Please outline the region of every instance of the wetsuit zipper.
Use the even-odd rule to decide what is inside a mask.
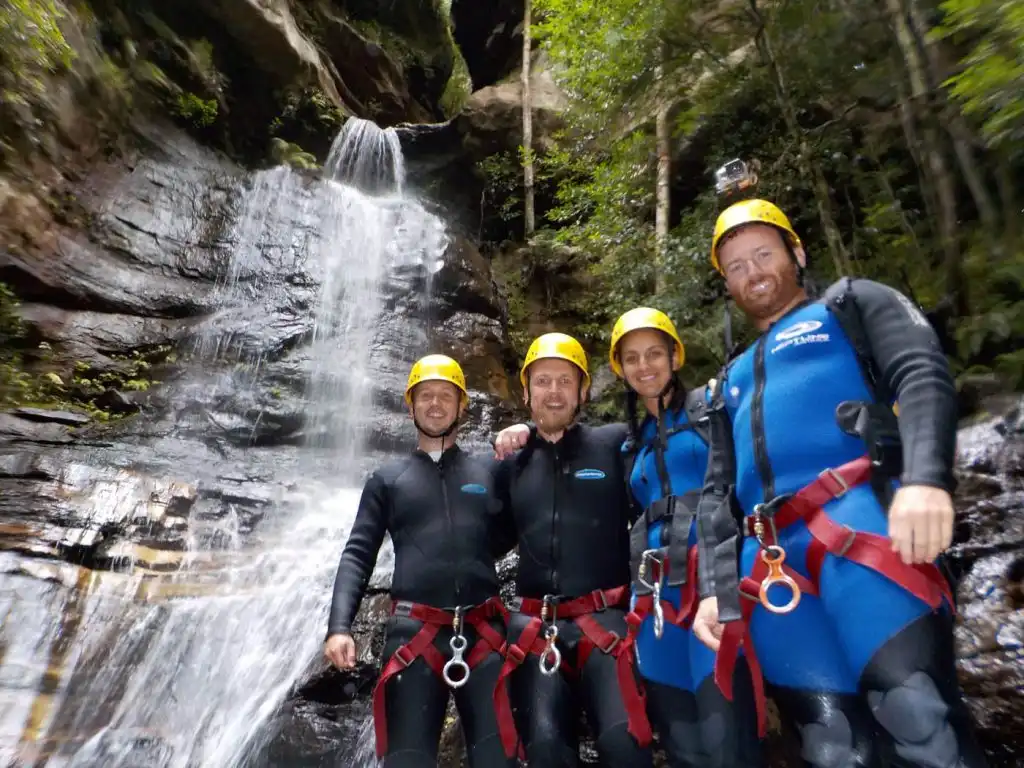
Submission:
[[[448,527],[448,539],[451,543],[452,549],[452,555],[453,569],[455,576],[455,607],[461,605],[461,582],[459,577],[460,571],[460,567],[457,550],[458,543],[456,538],[454,522],[452,516],[447,489],[442,457],[441,461],[437,462],[438,471],[441,483],[441,488],[443,501]]]
[[[556,442],[553,446],[553,455],[554,467],[552,487],[552,519],[551,542],[551,594],[560,594],[558,564],[558,555],[560,547],[559,528],[558,486],[561,481],[562,467],[559,446]]]
[[[751,426],[755,455],[755,459],[762,485],[764,502],[770,502],[775,498],[774,477],[766,446],[766,434],[764,422],[764,392],[766,385],[765,352],[765,339],[761,338],[757,343],[754,353],[753,367],[754,379],[754,392],[751,409]]]

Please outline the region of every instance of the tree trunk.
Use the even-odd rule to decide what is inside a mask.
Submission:
[[[966,297],[959,246],[957,239],[957,204],[954,182],[947,165],[929,107],[929,92],[926,68],[900,0],[885,0],[898,45],[905,62],[911,86],[911,98],[915,115],[920,125],[924,155],[939,206],[937,226],[943,250],[945,263],[946,289],[959,316],[967,313]]]
[[[981,220],[988,230],[990,235],[994,236],[998,221],[997,209],[985,185],[982,173],[975,159],[972,147],[976,144],[970,128],[960,112],[948,99],[941,86],[945,79],[935,43],[928,40],[929,27],[917,0],[906,0],[910,24],[918,50],[924,56],[928,89],[934,104],[936,116],[941,115],[940,122],[948,133],[961,171]]]
[[[657,162],[655,229],[656,236],[655,293],[660,295],[664,290],[667,244],[669,228],[670,203],[671,136],[669,120],[669,106],[666,96],[665,90],[662,86],[663,71],[660,66],[657,73],[658,86],[657,91],[658,104],[656,118],[656,140]]]
[[[930,221],[936,221],[938,216],[937,211],[937,203],[932,186],[929,182],[929,178],[924,159],[921,154],[922,143],[919,137],[908,93],[904,82],[897,77],[894,82],[898,98],[898,112],[908,151],[914,162],[917,173],[918,183],[926,208],[926,213]],[[900,61],[894,56],[893,65],[898,70]]]
[[[525,0],[524,7],[523,38],[523,51],[521,73],[521,92],[523,123],[523,159],[524,181],[524,233],[527,242],[533,237],[535,230],[534,191],[534,173],[532,143],[532,101],[530,89],[531,55],[531,30],[532,0]]]
[[[755,0],[748,0],[752,15],[757,25],[755,42],[773,78],[777,98],[788,130],[799,146],[798,163],[801,174],[811,185],[815,198],[818,215],[838,277],[850,272],[850,259],[838,227],[833,218],[831,196],[827,181],[818,165],[811,160],[811,148],[797,120],[795,108],[790,98],[782,71],[774,55],[764,19]]]
[[[996,167],[996,178],[1002,207],[1004,223],[1004,229],[1003,233],[1004,243],[1013,248],[1018,247],[1021,230],[1019,207],[1016,202],[1015,181],[1011,172],[1012,162],[1008,152],[1004,152],[997,158]]]

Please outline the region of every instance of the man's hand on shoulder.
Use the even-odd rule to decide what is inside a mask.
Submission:
[[[532,430],[527,424],[519,423],[506,428],[500,431],[495,439],[494,446],[496,459],[502,460],[523,448],[527,444]]]

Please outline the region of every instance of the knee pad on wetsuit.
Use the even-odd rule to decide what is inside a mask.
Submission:
[[[622,722],[606,729],[598,736],[596,743],[599,759],[601,765],[617,768],[621,766],[636,766],[642,768],[651,764],[651,748],[640,747],[635,739],[628,731],[628,723]]]
[[[705,679],[697,690],[697,707],[701,742],[707,757],[699,764],[711,768],[749,768],[762,765],[761,750],[757,714],[749,673],[745,664],[736,668],[733,702],[726,700],[712,676]]]
[[[916,765],[940,768],[951,768],[959,764],[959,749],[958,738],[949,718],[950,708],[932,678],[924,672],[920,671],[912,674],[903,684],[885,691],[868,690],[867,698],[872,714],[893,739],[896,754]]]
[[[791,722],[800,735],[802,757],[811,768],[875,768],[881,763],[876,745],[875,724],[860,697],[855,694],[842,694],[792,689],[773,689],[772,695],[779,706],[784,718]]]

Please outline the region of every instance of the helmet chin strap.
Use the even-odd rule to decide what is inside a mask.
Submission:
[[[422,426],[414,414],[413,417],[414,424],[417,430],[422,434],[431,439],[440,439],[442,454],[445,449],[445,439],[453,433],[458,425],[461,416],[458,413],[447,428],[438,432],[433,432],[429,431]]]
[[[665,400],[667,396],[677,390],[680,386],[677,372],[673,371],[668,380],[657,396],[658,407],[657,411],[656,436],[653,444],[655,463],[663,496],[671,496],[671,488],[665,456],[667,445],[667,433]],[[639,444],[640,438],[639,421],[637,411],[638,393],[624,380],[626,392],[626,409],[631,434],[635,443]]]

